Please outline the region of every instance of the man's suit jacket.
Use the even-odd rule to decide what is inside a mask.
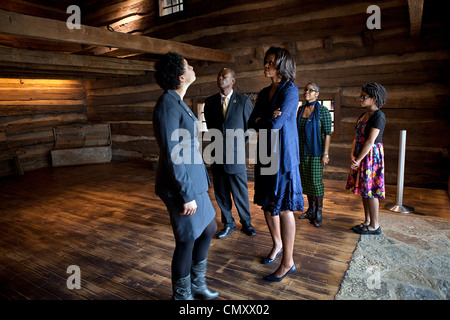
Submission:
[[[162,197],[179,197],[186,203],[196,199],[196,195],[207,191],[210,185],[208,174],[199,151],[198,133],[199,134],[198,120],[189,108],[181,99],[179,95],[173,90],[167,90],[159,99],[155,107],[153,118],[155,136],[160,149],[160,153],[156,175],[155,190],[156,194]]]
[[[208,129],[217,129],[222,132],[223,140],[223,164],[225,172],[231,174],[241,173],[246,171],[245,159],[238,159],[238,155],[245,155],[245,145],[250,138],[246,135],[242,135],[243,140],[239,141],[235,138],[234,139],[233,161],[226,161],[227,154],[230,150],[226,150],[227,140],[227,129],[242,129],[245,134],[248,128],[247,123],[253,109],[253,105],[248,97],[242,94],[237,93],[233,90],[229,103],[225,118],[224,118],[220,92],[205,99],[204,115]],[[238,148],[240,145],[244,150]],[[213,166],[218,165],[213,163]]]

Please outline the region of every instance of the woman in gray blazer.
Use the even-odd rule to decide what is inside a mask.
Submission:
[[[196,80],[194,70],[180,54],[169,52],[156,63],[156,81],[164,91],[163,95],[159,98],[154,111],[153,119],[155,136],[160,150],[155,186],[156,193],[162,200],[168,209],[176,243],[172,261],[172,274],[173,300],[192,300],[194,295],[204,299],[212,299],[218,296],[218,292],[207,289],[206,278],[207,255],[210,246],[210,242],[217,229],[215,218],[215,212],[207,192],[210,185],[208,174],[200,153],[198,136],[199,132],[198,120],[183,100],[186,90]]]

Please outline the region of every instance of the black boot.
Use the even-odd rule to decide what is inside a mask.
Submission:
[[[219,294],[219,292],[208,289],[206,283],[207,259],[205,259],[195,264],[193,264],[191,268],[191,273],[192,281],[191,285],[193,297],[194,296],[204,300],[210,300],[216,298]]]
[[[194,300],[194,299],[191,293],[191,276],[189,275],[185,277],[177,280],[172,279],[172,283],[173,293],[172,300]]]
[[[316,216],[315,214],[314,226],[317,227],[321,227],[322,225],[322,218],[323,200],[323,196],[319,196],[321,197],[316,197],[317,201]]]
[[[304,214],[300,215],[299,214],[299,219],[308,219],[311,221],[313,221],[315,216],[315,206],[314,197],[312,196],[307,195],[308,202],[308,206],[309,206],[307,210]]]

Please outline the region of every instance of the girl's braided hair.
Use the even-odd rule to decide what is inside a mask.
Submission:
[[[385,88],[381,85],[375,82],[371,82],[366,84],[362,86],[361,90],[368,94],[371,97],[375,99],[375,104],[376,104],[378,108],[383,108],[382,107],[386,102],[387,98],[387,94]]]

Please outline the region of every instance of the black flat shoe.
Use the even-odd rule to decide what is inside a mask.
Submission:
[[[314,219],[314,212],[313,214],[312,210],[308,209],[305,213],[300,214],[298,217],[298,219],[310,219],[308,220]]]
[[[216,237],[219,239],[225,238],[226,237],[233,232],[236,231],[236,227],[235,226],[233,227],[225,227],[218,233]]]
[[[274,274],[271,274],[265,277],[264,279],[269,281],[276,282],[280,282],[288,275],[296,271],[296,265],[294,264],[289,271],[285,273],[282,277],[275,277]]]
[[[368,226],[369,225],[367,225],[363,223],[356,225],[351,228],[351,229],[355,231],[359,229],[361,229]]]
[[[273,263],[282,252],[283,250],[283,248],[281,248],[279,252],[276,255],[274,259],[271,259],[269,256],[265,258],[262,260],[262,264],[268,264]]]
[[[245,233],[246,235],[251,236],[256,236],[256,232],[253,226],[249,226],[249,227],[242,228],[241,231]]]
[[[378,235],[382,233],[381,231],[381,227],[375,230],[369,230],[368,226],[365,226],[365,227],[355,230],[356,233],[363,235]]]

